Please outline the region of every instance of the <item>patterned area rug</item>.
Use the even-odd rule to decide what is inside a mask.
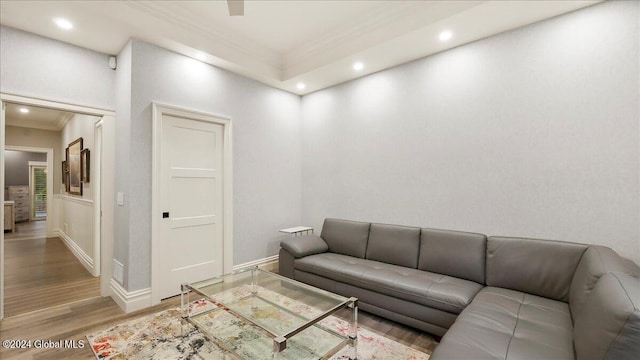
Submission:
[[[92,349],[98,359],[231,359],[228,353],[209,340],[198,330],[190,324],[183,325],[180,309],[171,309],[118,325],[87,336]],[[262,334],[224,311],[216,309],[215,305],[205,300],[199,300],[192,303],[191,307],[194,312],[203,314],[195,320],[217,336],[233,344],[234,351],[246,359],[269,359],[272,342]],[[359,326],[358,331],[358,359],[383,360],[427,360],[429,355],[416,350],[372,332]],[[340,342],[338,338],[320,329],[313,327],[295,336],[289,341],[286,349],[279,358],[297,360],[322,358],[320,349],[331,348]],[[274,311],[246,299],[238,302],[234,310],[257,311],[269,319],[286,322],[291,313]],[[287,304],[287,309],[294,309],[293,313],[313,312],[313,309],[296,301],[261,288],[259,301],[265,299],[281,304]],[[321,321],[321,326],[339,334],[347,334],[349,326],[347,322],[336,317],[331,316]],[[247,288],[237,288],[228,291],[226,295],[238,299],[248,292]],[[346,346],[330,359],[335,360],[349,359],[350,347]]]

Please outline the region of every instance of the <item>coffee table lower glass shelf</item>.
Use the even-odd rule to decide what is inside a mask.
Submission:
[[[349,359],[357,359],[357,318],[358,300],[354,298],[346,298],[255,267],[200,282],[182,285],[182,299],[183,319],[193,325],[208,338],[228,353],[230,358],[255,360],[270,359],[327,359],[348,345]],[[341,310],[350,312],[348,325],[344,327],[331,326],[327,318]],[[197,300],[192,302],[191,293],[197,294]]]

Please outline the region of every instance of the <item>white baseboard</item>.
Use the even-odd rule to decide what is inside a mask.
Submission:
[[[251,267],[257,266],[262,269],[273,272],[278,272],[278,261],[279,257],[277,254],[272,256],[233,266],[232,271],[236,271]]]
[[[152,305],[151,296],[151,288],[147,288],[129,292],[122,287],[118,282],[111,278],[110,283],[110,287],[112,291],[112,298],[126,314],[135,311],[148,307]]]
[[[113,277],[110,281],[110,287],[112,291],[112,297],[122,310],[127,313],[142,309],[147,307],[152,306],[151,292],[151,288],[148,288],[129,292],[122,287]],[[257,266],[264,270],[277,272],[278,268],[278,255],[274,255],[269,257],[241,264],[234,266],[232,270],[235,271],[255,266]]]
[[[58,237],[62,239],[64,243],[86,269],[94,276],[99,276],[96,268],[95,268],[93,259],[80,248],[64,231],[59,229],[57,232]]]

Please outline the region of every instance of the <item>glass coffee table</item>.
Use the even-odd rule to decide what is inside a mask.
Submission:
[[[346,346],[350,359],[357,359],[357,320],[358,300],[337,295],[255,267],[199,282],[182,285],[182,302],[183,320],[192,324],[208,339],[214,342],[229,354],[230,358],[259,360],[264,359],[328,359]],[[349,313],[346,321],[330,316],[342,310]],[[192,294],[197,294],[197,300],[190,299]]]

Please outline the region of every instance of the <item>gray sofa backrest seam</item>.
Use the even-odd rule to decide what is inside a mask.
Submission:
[[[489,237],[487,245],[486,270],[486,285],[500,287],[520,291],[568,303],[569,297],[569,289],[579,262],[587,248],[587,245],[567,242],[537,239],[502,237]],[[529,266],[521,266],[525,263]]]

